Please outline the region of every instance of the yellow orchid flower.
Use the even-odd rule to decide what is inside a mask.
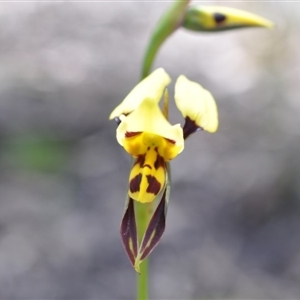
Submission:
[[[218,119],[217,108],[214,99],[211,94],[197,83],[189,80],[183,75],[179,76],[175,86],[175,101],[178,108],[184,117],[186,122],[183,130],[179,124],[172,126],[163,114],[159,106],[164,90],[171,80],[169,76],[164,69],[160,68],[152,73],[137,85],[128,95],[119,106],[114,109],[110,116],[110,119],[118,118],[121,122],[117,129],[117,140],[122,147],[135,159],[129,178],[129,196],[133,199],[143,203],[152,202],[165,186],[166,174],[166,163],[176,157],[184,149],[184,139],[192,133],[196,131],[200,128],[212,132],[216,132],[218,125]]]
[[[184,150],[184,140],[191,134],[200,129],[215,132],[218,126],[218,115],[215,101],[211,94],[197,83],[191,81],[181,74],[175,85],[175,103],[185,119],[185,123],[183,129],[179,124],[171,125],[167,119],[167,107],[164,107],[164,114],[158,105],[163,95],[167,103],[168,94],[164,92],[171,79],[164,69],[159,68],[139,83],[118,106],[114,109],[109,118],[117,120],[119,124],[116,131],[117,142],[135,159],[129,176],[129,189],[120,231],[125,250],[134,268],[138,271],[140,263],[148,256],[158,243],[165,229],[165,222],[170,192],[170,171],[168,162]],[[137,235],[134,206],[134,202],[149,203],[157,199],[159,201],[139,246]]]
[[[153,201],[165,186],[166,172],[166,163],[177,156],[184,148],[183,132],[179,124],[172,126],[166,119],[158,105],[166,86],[172,81],[164,69],[160,68],[153,72],[136,86],[121,103],[121,104],[114,109],[109,118],[112,119],[119,118],[121,122],[117,129],[117,139],[119,143],[129,154],[135,158],[134,164],[129,177],[129,196],[135,200],[144,203]]]

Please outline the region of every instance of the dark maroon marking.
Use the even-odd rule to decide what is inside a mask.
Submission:
[[[222,23],[226,20],[226,16],[224,14],[218,13],[214,13],[213,16],[215,21],[217,25],[221,25],[221,23]]]
[[[154,176],[148,175],[146,177],[148,182],[148,186],[146,192],[151,193],[155,195],[157,195],[159,193],[161,186],[161,185]]]
[[[148,146],[147,150],[149,151],[150,150],[150,146]]]
[[[164,157],[161,157],[158,153],[157,156],[156,160],[154,164],[154,167],[156,170],[160,167],[165,167],[165,162],[163,158]]]
[[[141,168],[142,167],[143,167],[145,160],[145,154],[143,155],[139,155],[135,163],[134,164],[134,165],[139,164]]]
[[[140,185],[142,178],[142,174],[140,173],[137,175],[132,179],[131,180],[129,186],[131,192],[134,193],[139,191],[140,189]]]
[[[171,139],[165,138],[165,140],[166,140],[172,144],[173,144],[177,143],[175,141]]]
[[[138,156],[138,157],[134,165],[139,164],[140,167],[142,168],[149,167],[147,168],[151,169],[153,168],[148,164],[144,164],[145,162],[145,157],[146,155],[145,154],[143,155]]]
[[[183,129],[183,133],[184,139],[185,139],[193,133],[200,130],[203,130],[203,128],[199,127],[195,122],[188,117],[185,118],[185,123]]]
[[[158,147],[156,147],[154,148],[155,152],[159,153],[158,152]]]
[[[144,164],[143,167],[144,168],[149,167],[147,168],[152,169],[152,167],[148,164]]]
[[[129,138],[137,135],[141,133],[142,132],[126,132],[125,135],[126,138]]]

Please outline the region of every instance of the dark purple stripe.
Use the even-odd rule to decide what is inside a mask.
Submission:
[[[137,135],[141,133],[142,132],[126,132],[125,135],[126,138],[129,138]]]
[[[152,251],[156,246],[160,240],[164,232],[165,228],[165,223],[166,215],[165,217],[166,194],[166,190],[165,190],[162,198],[151,219],[144,235],[143,241],[141,246],[140,249],[141,256],[141,260],[145,259]],[[150,239],[153,234],[153,236],[151,242]],[[149,245],[146,244],[150,241]]]
[[[129,200],[128,206],[124,214],[123,218],[121,222],[120,230],[121,238],[124,248],[133,266],[134,266],[137,253],[138,246],[137,233],[135,218],[134,205],[133,200],[131,197]],[[130,244],[130,240],[132,240],[132,250],[129,245]]]

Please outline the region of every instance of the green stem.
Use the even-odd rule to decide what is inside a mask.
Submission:
[[[153,210],[153,203],[149,203],[147,204],[135,202],[136,216],[138,236],[139,242],[141,242],[142,238],[151,218]],[[137,300],[145,300],[149,299],[148,292],[148,272],[149,274],[148,268],[149,262],[147,257],[141,264],[140,267],[140,274],[137,274]]]
[[[156,25],[151,35],[150,40],[146,49],[145,54],[142,65],[142,76],[141,74],[142,79],[149,75],[153,62],[160,47],[167,38],[182,24],[187,6],[191,0],[183,0],[181,1],[175,1],[163,15]]]
[[[138,276],[137,281],[138,286],[137,287],[137,300],[145,300],[149,299],[148,292],[148,258],[147,258],[141,263],[140,267],[140,271],[141,273],[136,276]]]

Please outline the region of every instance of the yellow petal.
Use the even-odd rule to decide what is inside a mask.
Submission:
[[[157,152],[154,147],[151,147],[146,154],[139,156],[134,165],[131,171],[129,178],[129,189],[128,193],[131,198],[137,201],[144,203],[148,202],[152,202],[161,191],[165,185],[166,175],[166,164],[164,160]]]
[[[145,98],[151,98],[157,103],[159,102],[162,96],[163,92],[166,87],[171,81],[169,76],[162,67],[153,72],[134,87],[133,89],[122,102],[121,104],[116,107],[110,115],[109,120],[113,119],[123,114],[128,114],[135,110]]]
[[[158,147],[160,155],[164,157],[166,161],[172,159],[183,150],[184,146],[183,132],[180,124],[172,126],[166,119],[162,113],[156,101],[151,99],[146,99],[140,103],[138,108],[125,118],[123,120],[118,127],[116,131],[117,133],[117,139],[120,145],[124,146],[125,150],[134,156],[140,155],[136,153],[145,153],[147,147],[153,145],[151,144],[160,143]],[[143,133],[140,138],[143,140],[134,140],[135,136],[127,137],[132,133]],[[158,140],[156,136],[164,138],[163,140]],[[137,149],[141,146],[142,150]],[[132,146],[135,150],[131,150]]]
[[[190,6],[186,14],[183,26],[188,29],[196,31],[217,31],[237,28],[250,27],[256,26],[261,27],[271,28],[275,25],[272,22],[266,19],[252,13],[237,9],[228,7],[216,6]]]
[[[218,127],[218,113],[216,104],[214,99],[210,92],[205,89],[199,84],[188,79],[182,74],[177,80],[175,87],[175,101],[178,108],[181,112],[184,118],[188,117],[196,123],[196,125],[202,128],[207,131],[211,132],[215,132]]]

